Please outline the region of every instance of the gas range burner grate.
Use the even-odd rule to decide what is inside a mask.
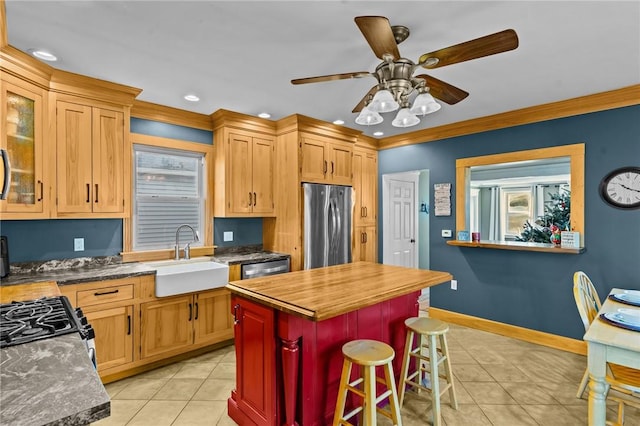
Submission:
[[[79,331],[79,325],[68,299],[64,296],[59,296],[28,301],[0,304],[0,348],[6,347],[62,335]]]

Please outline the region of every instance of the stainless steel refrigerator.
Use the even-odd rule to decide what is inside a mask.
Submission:
[[[332,185],[303,183],[304,199],[304,269],[309,269],[351,262],[351,227],[353,204],[351,187]]]

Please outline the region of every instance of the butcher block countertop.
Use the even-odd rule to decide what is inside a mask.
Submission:
[[[282,311],[315,321],[324,320],[372,305],[451,280],[453,276],[447,272],[416,269],[365,262],[358,262],[339,265],[231,282],[225,287],[233,293]]]

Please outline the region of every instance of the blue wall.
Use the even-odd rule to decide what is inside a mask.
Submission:
[[[8,237],[8,243],[10,251],[10,262],[41,261],[55,259],[64,259],[80,257],[108,256],[116,255],[122,251],[123,242],[122,219],[60,219],[56,220],[2,221],[0,225],[0,233]],[[74,238],[84,238],[84,251],[74,252]]]
[[[229,247],[262,244],[262,218],[244,218],[240,219],[224,218],[214,218],[214,244],[219,247]],[[233,232],[233,242],[223,242],[223,232],[228,231]]]
[[[455,160],[459,158],[585,142],[585,253],[576,255],[454,247],[446,245],[446,240],[439,236],[442,229],[455,229],[455,214],[445,217],[430,215],[430,243],[431,269],[451,272],[458,281],[458,290],[453,292],[447,284],[431,288],[431,306],[581,340],[584,332],[572,294],[573,273],[581,269],[589,275],[603,299],[613,287],[640,289],[640,212],[615,209],[605,204],[597,193],[600,179],[615,168],[632,165],[638,166],[640,161],[640,105],[532,124],[381,151],[379,155],[379,174],[428,169],[431,184],[447,182],[455,184]],[[384,218],[381,213],[379,235],[381,248]],[[455,200],[452,196],[452,212],[455,212]]]
[[[123,248],[122,219],[59,219],[57,220],[24,220],[8,221],[4,220],[0,222],[0,234],[8,236],[10,252],[10,262],[42,261],[54,259],[63,259],[79,257],[108,256],[115,255],[121,252]],[[215,219],[214,224],[214,244],[226,247],[262,243],[262,219]],[[213,132],[204,130],[141,119],[131,118],[131,132],[209,144],[213,144]],[[73,238],[85,238],[85,250],[81,252],[73,252]],[[226,243],[222,241],[222,231],[234,230],[234,241]]]

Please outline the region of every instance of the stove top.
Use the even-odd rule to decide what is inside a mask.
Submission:
[[[21,344],[80,331],[80,325],[69,301],[65,296],[57,296],[28,301],[0,304],[0,348]]]

